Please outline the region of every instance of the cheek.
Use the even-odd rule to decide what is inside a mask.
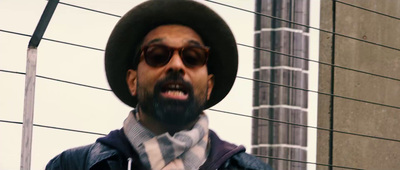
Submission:
[[[202,76],[200,77],[193,82],[194,92],[196,95],[197,96],[206,96],[207,92],[207,88],[208,84],[207,82],[208,78],[207,76]]]
[[[152,76],[148,75],[138,75],[138,87],[143,89],[143,88],[147,89],[151,89],[154,87],[154,83],[155,84],[153,79]]]
[[[153,87],[157,78],[157,71],[145,66],[142,61],[141,64],[138,65],[138,76],[137,74],[138,81],[138,85],[142,87],[140,88],[146,88]]]

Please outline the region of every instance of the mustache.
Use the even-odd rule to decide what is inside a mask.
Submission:
[[[171,80],[176,81],[180,81],[184,82],[184,80],[182,74],[177,71],[172,71],[174,72],[170,72],[166,75],[167,76],[160,81],[166,81]]]

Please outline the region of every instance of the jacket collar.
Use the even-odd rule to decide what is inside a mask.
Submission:
[[[139,161],[140,160],[136,160],[138,157],[137,153],[133,150],[128,141],[126,137],[123,133],[123,129],[113,131],[105,137],[99,138],[91,150],[89,156],[89,168],[93,167],[94,165],[115,155],[119,153],[123,153],[127,158],[132,157],[134,162]],[[211,130],[210,129],[209,134],[210,144],[211,146],[209,155],[206,161],[199,169],[216,169],[220,167],[225,162],[234,155],[235,155],[241,152],[245,152],[245,148],[242,146],[237,146],[228,142],[222,140],[218,137],[216,133]]]
[[[88,165],[89,169],[93,167],[96,164],[113,156],[118,154],[117,150],[109,148],[109,147],[100,143],[96,142],[92,147],[89,154],[88,155]]]
[[[218,137],[216,133],[211,130],[209,132],[210,144],[211,146],[209,155],[206,161],[201,167],[200,169],[218,169],[225,162],[232,157],[232,156],[241,152],[245,152],[245,150],[244,146],[240,145],[241,146],[237,146],[233,144],[222,140]]]

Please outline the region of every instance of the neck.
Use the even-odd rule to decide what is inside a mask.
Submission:
[[[153,133],[156,135],[158,135],[163,134],[167,132],[172,136],[177,132],[184,130],[188,130],[193,128],[198,119],[184,125],[175,125],[167,124],[158,120],[153,118],[154,117],[149,116],[141,111],[141,109],[138,109],[138,111],[137,115],[139,118],[137,119],[142,125],[148,129]]]

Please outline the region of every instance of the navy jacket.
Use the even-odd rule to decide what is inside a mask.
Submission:
[[[100,138],[93,144],[67,150],[58,155],[49,162],[46,167],[46,170],[118,170],[131,168],[132,170],[139,169],[144,169],[144,168],[137,154],[131,146],[122,129],[110,132],[107,136]],[[209,155],[205,163],[199,168],[204,170],[215,169],[259,169],[272,170],[269,166],[253,156],[245,153],[245,148],[242,146],[238,146],[221,140],[211,129],[209,133],[211,147]]]

